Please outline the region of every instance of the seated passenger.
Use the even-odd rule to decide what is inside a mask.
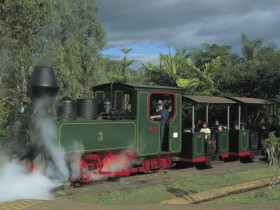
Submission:
[[[214,125],[216,128],[217,129],[220,123],[219,120],[216,119],[215,121],[215,125]]]
[[[239,130],[239,125],[237,124],[234,125],[234,130]]]
[[[208,124],[205,120],[202,124],[202,129],[201,127],[200,132],[204,132],[205,134],[205,138],[206,140],[210,138],[211,134],[211,130],[209,129]]]
[[[223,127],[220,123],[217,127],[217,131],[222,131],[223,129]]]

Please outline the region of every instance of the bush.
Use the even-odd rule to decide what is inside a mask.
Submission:
[[[274,186],[280,179],[280,164],[279,160],[280,150],[280,138],[279,138],[275,136],[275,132],[270,132],[268,138],[263,141],[263,146],[265,149],[269,161],[270,167],[272,173],[272,177],[270,185],[270,188]]]

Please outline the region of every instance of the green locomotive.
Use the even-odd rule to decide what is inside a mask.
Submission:
[[[164,87],[131,85],[115,83],[110,83],[93,87],[95,99],[83,99],[77,100],[77,116],[73,117],[73,113],[62,112],[60,119],[56,124],[57,130],[57,143],[59,147],[64,148],[66,153],[77,152],[80,151],[72,151],[71,145],[75,142],[83,143],[84,149],[84,155],[81,162],[81,166],[86,174],[82,174],[81,180],[84,182],[90,181],[91,177],[90,172],[99,173],[121,175],[128,175],[135,172],[146,172],[157,169],[169,168],[172,164],[172,157],[181,152],[181,117],[180,113],[181,107],[181,90],[176,88]],[[169,112],[166,129],[161,131],[159,122],[150,120],[151,104],[153,100],[164,100]],[[125,165],[136,160],[137,164],[126,167],[120,166],[122,170],[112,171],[103,171],[104,161],[110,159],[111,162],[118,160],[121,153],[127,156]],[[161,149],[160,132],[164,132],[164,145]],[[66,103],[62,99],[61,104]]]
[[[80,175],[79,179],[83,182],[88,182],[93,179],[96,174],[103,174],[125,176],[137,172],[147,172],[170,167],[173,163],[173,157],[181,152],[181,129],[181,107],[182,91],[177,88],[168,87],[146,86],[112,83],[94,86],[93,89],[94,99],[80,99],[74,100],[67,97],[61,99],[57,104],[57,109],[54,122],[55,126],[55,132],[54,141],[58,148],[69,156],[74,153],[81,153],[80,166]],[[43,110],[47,110],[52,103],[58,90],[58,85],[51,67],[37,66],[30,78],[29,85],[31,92],[34,105],[44,97],[50,99],[43,106]],[[168,116],[166,123],[165,129],[161,131],[161,126],[159,121],[155,121],[150,119],[153,110],[152,103],[159,100],[164,101]],[[39,148],[34,147],[31,151],[32,155],[29,155],[29,159],[34,159]],[[72,147],[77,143],[82,145],[83,149]],[[30,134],[38,132],[36,129],[30,129]],[[163,146],[161,140],[161,132],[164,132]],[[37,110],[37,116],[41,112]],[[114,168],[108,166],[114,164]]]

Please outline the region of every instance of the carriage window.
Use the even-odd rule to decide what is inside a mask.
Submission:
[[[157,101],[159,100],[163,100],[164,104],[164,108],[169,112],[169,119],[172,119],[175,115],[176,102],[175,98],[176,96],[172,93],[152,93],[150,96],[150,104],[149,111],[150,115],[153,115],[153,111],[156,106]]]

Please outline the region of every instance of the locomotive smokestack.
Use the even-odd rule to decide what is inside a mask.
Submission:
[[[28,82],[28,85],[31,93],[33,104],[35,104],[37,100],[43,97],[49,97],[48,103],[44,105],[47,107],[49,107],[52,105],[57,93],[59,89],[59,86],[56,77],[52,68],[51,67],[43,66],[35,66],[35,68],[31,75],[31,76]]]

